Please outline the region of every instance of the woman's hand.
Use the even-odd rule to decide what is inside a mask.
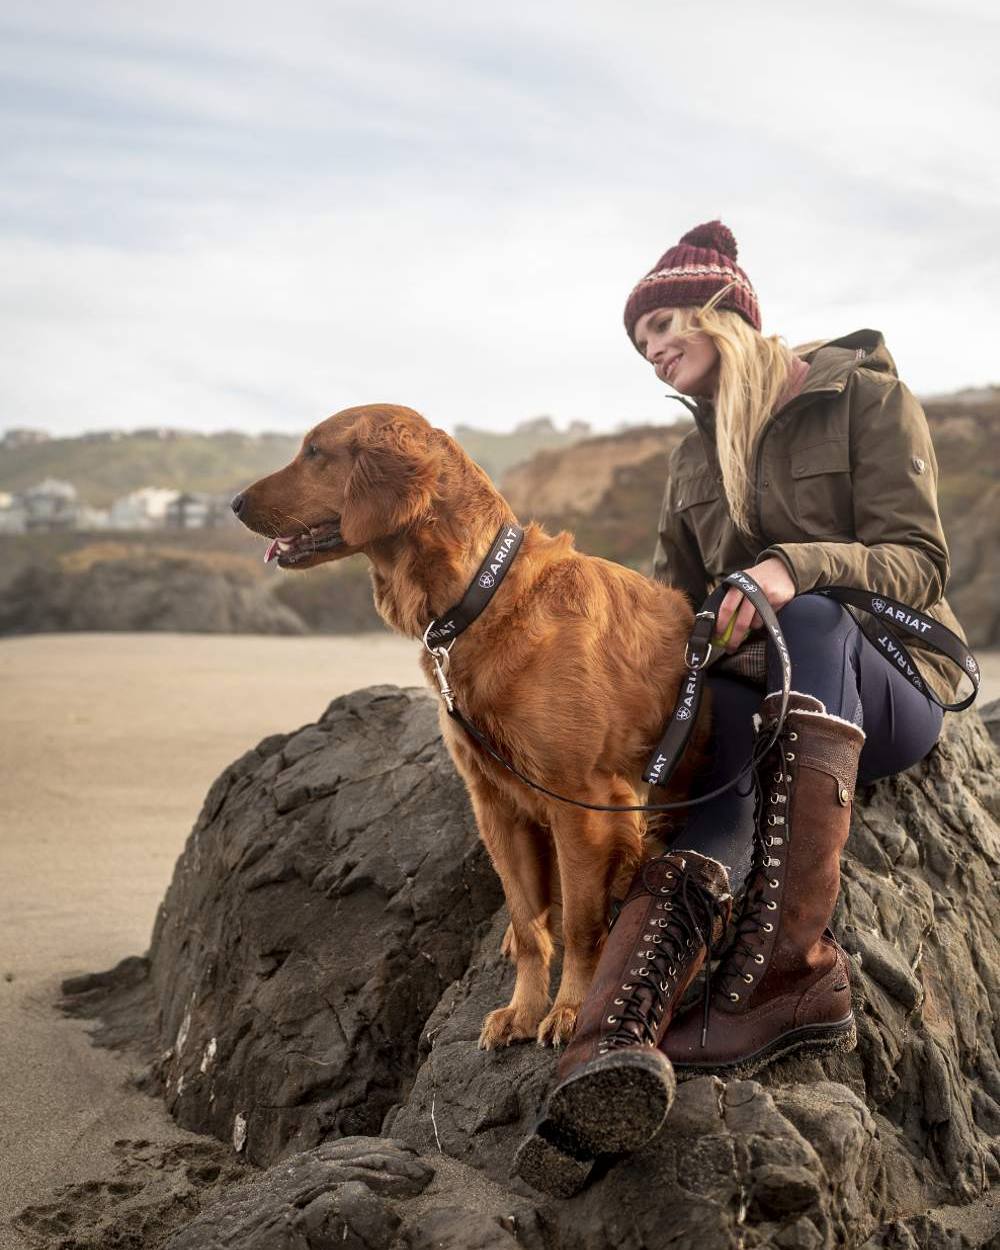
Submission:
[[[721,638],[729,627],[731,619],[735,617],[731,636],[726,640],[725,651],[734,653],[750,631],[763,625],[761,619],[751,603],[735,587],[731,587],[721,603],[716,626],[716,636]],[[777,612],[796,595],[795,585],[784,563],[776,557],[771,557],[744,571],[760,586],[770,606]]]

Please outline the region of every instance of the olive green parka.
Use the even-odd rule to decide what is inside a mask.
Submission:
[[[735,527],[724,494],[715,443],[714,412],[706,400],[694,409],[696,428],[674,449],[658,527],[653,576],[686,591],[696,609],[724,575],[776,556],[786,565],[799,594],[830,584],[872,589],[928,614],[961,635],[961,628],[943,596],[951,567],[937,503],[937,463],[922,406],[897,377],[895,365],[878,331],[864,330],[796,353],[810,365],[801,391],[767,420],[751,454],[752,533]],[[909,635],[901,635],[924,676],[943,699],[953,701],[960,675],[953,665]]]

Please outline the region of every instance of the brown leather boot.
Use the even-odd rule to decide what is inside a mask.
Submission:
[[[840,889],[840,854],[848,836],[858,761],[865,736],[860,728],[828,713],[820,700],[793,692],[781,735],[758,767],[757,863],[749,881],[735,936],[714,977],[704,1013],[694,1006],[676,1020],[661,1047],[682,1076],[706,1072],[745,1078],[777,1059],[805,1049],[820,1053],[837,1049],[852,1050],[856,1042],[847,958],[828,927]],[[781,697],[767,696],[757,740],[771,735]]]
[[[539,1125],[518,1151],[514,1170],[533,1187],[567,1197],[582,1185],[597,1154],[636,1150],[663,1124],[676,1088],[671,1065],[658,1048],[678,1002],[703,965],[709,947],[724,935],[731,907],[728,874],[721,864],[694,852],[680,850],[647,862],[637,873],[607,939],[590,989],[578,1017],[575,1033],[557,1068],[558,1080]]]

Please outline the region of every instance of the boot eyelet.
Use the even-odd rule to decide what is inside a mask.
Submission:
[[[734,1002],[738,1002],[740,998],[739,994],[735,992],[730,992],[729,996],[730,1000]]]
[[[766,908],[771,911],[776,910],[778,905],[775,901],[768,901],[766,904]]]
[[[773,775],[773,780],[777,783],[781,783],[783,776],[783,772],[778,772]]]
[[[796,759],[795,753],[791,752],[785,752],[785,760],[788,762],[792,762]]]
[[[768,884],[771,889],[778,889],[780,884],[779,879],[769,879]]]
[[[677,974],[677,969],[673,966],[669,966],[668,972],[670,977],[675,977]]]
[[[668,911],[672,911],[674,909],[673,904],[669,902],[664,902],[664,910]]]
[[[666,994],[669,989],[669,982],[664,981],[659,983],[659,988],[661,993]]]
[[[638,976],[642,975],[641,969],[637,968],[635,969],[629,969],[629,975],[633,975]]]
[[[753,975],[748,973],[744,973],[743,976],[744,981],[748,983],[748,984],[752,983],[754,979]]]
[[[764,956],[760,954],[756,954],[753,961],[759,965],[764,963]]]
[[[651,934],[644,934],[643,937],[643,941],[649,941],[653,938]]]
[[[624,1005],[625,1000],[621,998],[615,998],[613,1001],[614,1005]]]
[[[610,1025],[616,1023],[617,1018],[615,1015],[611,1015],[607,1017],[607,1021]]]
[[[796,731],[790,731],[787,736],[790,741],[798,741],[798,735]]]
[[[773,924],[769,923],[765,923],[762,927],[764,932],[768,933],[772,932],[774,928]]]
[[[774,857],[770,857],[770,864],[774,866],[780,866],[781,862],[780,858]]]
[[[663,939],[661,935],[654,935],[651,940],[656,945],[661,944]]]
[[[630,991],[635,987],[631,984],[623,984],[622,989],[624,993]]]

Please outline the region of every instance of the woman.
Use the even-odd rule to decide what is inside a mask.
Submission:
[[[690,398],[696,427],[673,452],[660,521],[653,575],[687,591],[696,609],[725,574],[743,569],[761,586],[781,625],[791,656],[793,693],[781,735],[750,782],[694,808],[670,852],[638,873],[612,929],[541,1125],[519,1152],[518,1169],[533,1185],[566,1194],[578,1188],[597,1153],[635,1149],[657,1130],[669,1108],[675,1084],[671,1068],[746,1077],[778,1058],[807,1049],[815,1053],[855,1046],[847,958],[828,927],[839,892],[839,856],[848,834],[854,787],[912,766],[928,752],[940,733],[942,710],[879,653],[847,609],[810,591],[829,584],[871,588],[960,630],[943,597],[950,565],[936,499],[936,462],[923,410],[902,383],[879,334],[868,330],[792,353],[779,338],[761,336],[757,299],[728,228],[714,221],[688,232],[636,286],[625,305],[625,330],[661,380]],[[695,793],[708,793],[736,775],[774,728],[782,673],[769,642],[745,640],[761,622],[748,600],[731,587],[719,611],[718,630],[730,655],[709,676],[714,718],[708,768]],[[955,698],[946,660],[913,642],[922,677],[945,699]],[[721,957],[701,1003],[677,1014],[678,1002],[710,955]],[[731,896],[742,888],[744,897],[727,948],[709,950],[730,916]]]

